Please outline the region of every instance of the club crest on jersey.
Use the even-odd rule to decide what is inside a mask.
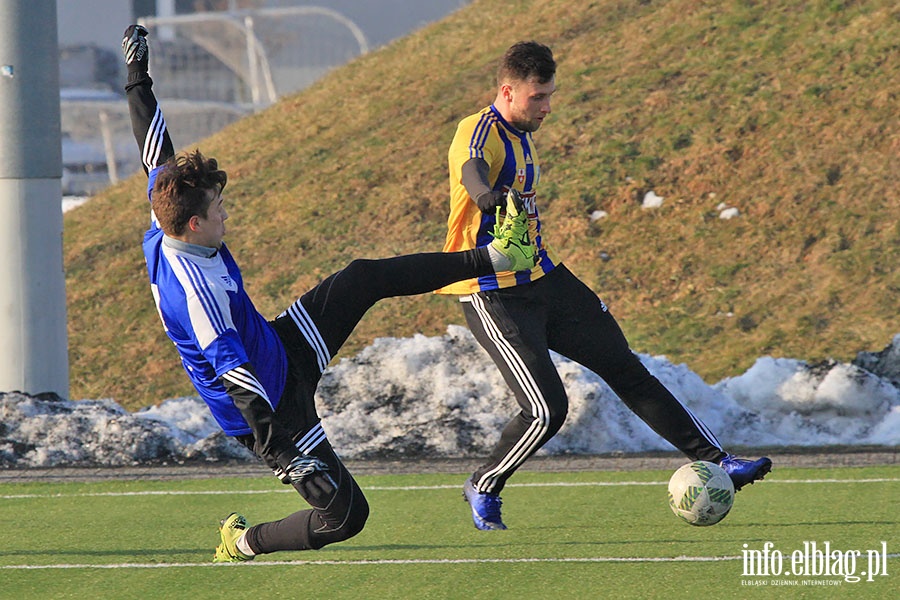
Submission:
[[[517,180],[520,184],[525,182],[526,176],[526,168],[520,168],[516,170],[518,171],[516,176]]]

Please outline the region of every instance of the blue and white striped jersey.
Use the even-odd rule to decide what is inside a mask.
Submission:
[[[245,291],[239,267],[225,245],[211,256],[206,257],[165,242],[163,232],[153,219],[150,229],[145,233],[143,247],[152,291],[159,314],[168,336],[176,346],[185,369],[193,384],[226,434],[233,436],[251,434],[251,428],[220,382],[220,377],[246,363],[253,365],[261,390],[255,390],[275,408],[282,394],[287,374],[287,356],[281,341],[270,324],[257,310]],[[152,190],[158,167],[149,172],[148,196]],[[255,385],[251,378],[244,386]]]

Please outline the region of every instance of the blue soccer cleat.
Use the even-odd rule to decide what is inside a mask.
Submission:
[[[744,486],[763,479],[765,475],[769,473],[772,467],[772,461],[766,457],[759,458],[758,460],[751,460],[738,458],[734,455],[728,454],[718,463],[729,476],[733,483],[735,491],[739,490]]]
[[[502,502],[498,494],[484,493],[479,492],[475,489],[471,477],[464,483],[463,494],[464,498],[469,504],[472,511],[472,515],[475,527],[481,530],[506,530],[507,528],[501,519],[501,506]]]

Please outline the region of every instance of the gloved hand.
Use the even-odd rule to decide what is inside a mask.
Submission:
[[[481,211],[485,214],[494,214],[496,208],[505,206],[506,194],[500,190],[489,190],[478,195],[474,200]]]
[[[128,27],[123,34],[122,47],[126,65],[129,75],[133,73],[146,73],[148,69],[149,50],[146,38],[149,32],[144,26],[135,24]]]
[[[327,464],[317,458],[302,454],[293,458],[287,466],[273,468],[276,477],[286,484],[297,484],[302,483],[315,472],[327,472],[329,469]]]
[[[494,190],[480,194],[475,200],[476,203],[484,214],[493,214],[498,208],[506,212],[508,201],[512,201],[516,209],[517,214],[523,210],[524,204],[519,191],[513,188],[506,190]]]

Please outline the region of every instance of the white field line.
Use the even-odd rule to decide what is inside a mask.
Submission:
[[[130,492],[99,492],[40,494],[14,494],[0,495],[0,500],[56,498],[91,497],[165,496],[228,495],[253,495],[279,493],[296,493],[294,489],[286,486],[285,488],[276,488],[264,490],[203,490],[191,491],[165,490]],[[560,487],[610,487],[633,486],[664,486],[668,483],[664,481],[622,481],[620,482],[577,482],[511,483],[506,488]],[[780,479],[766,480],[764,484],[848,484],[871,483],[893,483],[900,482],[900,478],[867,478],[865,479]],[[362,486],[364,491],[410,491],[455,490],[462,486],[456,485],[432,485],[430,486]]]
[[[442,564],[516,563],[627,563],[712,562],[742,560],[740,556],[706,557],[681,557],[656,557],[642,558],[638,557],[550,558],[480,558],[444,559],[386,559],[334,560],[254,561],[239,563],[145,563],[94,564],[17,565],[0,566],[0,570],[78,569],[121,569],[125,568],[138,569],[196,567],[226,567],[239,565],[254,566],[329,566],[336,565],[340,566]]]
[[[248,566],[268,567],[295,566],[360,566],[383,565],[425,565],[486,564],[545,563],[691,563],[737,561],[742,560],[743,556],[679,556],[675,557],[616,557],[526,558],[472,558],[450,559],[374,559],[352,560],[313,560],[271,561],[260,560],[239,563],[131,563],[97,564],[6,565],[0,566],[0,570],[95,569],[145,569]],[[900,558],[899,553],[890,553],[885,556],[891,559]]]

